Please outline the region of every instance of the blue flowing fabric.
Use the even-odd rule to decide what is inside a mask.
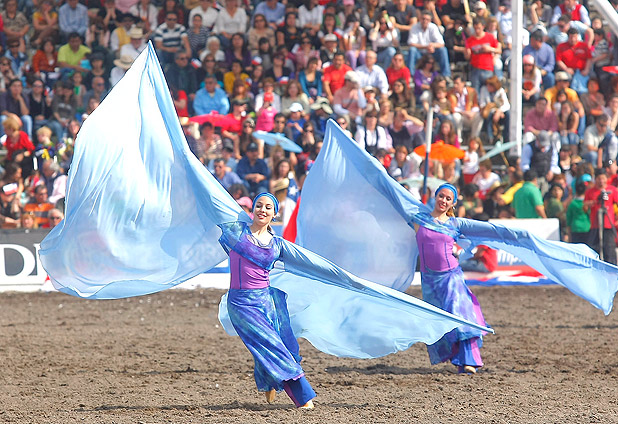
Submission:
[[[298,243],[328,258],[355,274],[403,291],[412,279],[416,261],[417,251],[412,224],[415,223],[460,238],[458,242],[469,248],[477,244],[483,244],[509,252],[551,279],[609,314],[618,288],[618,267],[599,260],[597,253],[584,245],[542,240],[523,230],[508,229],[502,226],[459,218],[458,230],[436,228],[437,224],[428,218],[429,210],[386,173],[384,167],[362,149],[331,120],[327,124],[324,144],[303,186],[302,201],[298,215]],[[350,252],[346,251],[341,240],[347,240]]]
[[[69,174],[66,204],[66,219],[47,236],[41,245],[40,258],[55,287],[68,294],[91,299],[111,299],[148,294],[169,288],[211,268],[227,257],[218,240],[222,233],[219,225],[251,221],[240,207],[189,150],[153,47],[150,43],[127,73],[84,124],[77,139],[74,159]],[[415,342],[433,343],[450,330],[463,324],[490,331],[397,291],[357,278],[322,257],[281,239],[280,262],[283,270],[273,271],[272,285],[288,295],[288,309],[295,336],[305,338],[324,352],[336,355],[363,358],[382,356],[408,347]],[[226,313],[227,298],[221,302],[221,319],[228,332],[235,333]]]

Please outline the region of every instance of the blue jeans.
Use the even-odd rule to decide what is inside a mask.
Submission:
[[[448,57],[448,51],[446,47],[442,47],[435,50],[432,55],[435,60],[439,64],[441,76],[450,77],[451,75],[450,65]],[[416,68],[416,62],[425,54],[423,50],[420,50],[414,47],[410,47],[408,59],[408,66],[412,74],[413,74]]]
[[[552,72],[548,72],[545,76],[542,77],[542,84],[544,89],[547,89],[551,87],[555,86],[555,76]]]
[[[474,89],[479,93],[481,87],[489,77],[491,77],[494,73],[490,70],[485,70],[471,67],[470,78],[471,84]]]
[[[578,145],[580,140],[578,135],[574,133],[567,133],[567,134],[563,136],[562,134],[560,137],[561,143],[563,146],[568,145]]]
[[[377,53],[377,64],[383,68],[385,71],[390,65],[393,57],[396,53],[396,49],[393,46],[385,48]]]

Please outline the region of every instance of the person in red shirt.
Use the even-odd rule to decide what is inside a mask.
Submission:
[[[559,44],[556,49],[556,66],[557,70],[562,70],[568,73],[573,79],[578,72],[583,76],[588,76],[592,65],[591,57],[592,57],[590,49],[587,43],[579,40],[579,33],[576,28],[571,28],[567,31],[568,37],[567,42]]]
[[[492,34],[485,32],[485,24],[482,19],[476,18],[473,21],[474,35],[466,39],[465,56],[470,62],[471,68],[470,79],[472,87],[479,93],[482,85],[484,85],[486,79],[494,75],[494,55],[501,55],[501,47],[497,40]]]
[[[614,205],[618,205],[618,189],[612,185],[608,185],[608,178],[605,168],[598,168],[595,172],[595,184],[585,192],[584,201],[584,210],[590,212],[591,228],[589,234],[589,245],[600,254],[601,258],[607,262],[617,264],[616,249],[616,235]],[[600,229],[599,221],[600,209],[603,214],[603,220],[602,229]],[[602,250],[600,239],[602,233]]]
[[[398,53],[393,56],[390,66],[386,70],[386,74],[389,85],[392,88],[393,83],[399,79],[404,79],[407,85],[410,86],[411,77],[411,73],[409,68],[405,66],[403,54]]]
[[[348,71],[352,71],[351,67],[345,64],[345,58],[343,52],[337,52],[334,57],[331,65],[324,69],[322,78],[324,91],[330,103],[333,103],[334,94],[345,85],[345,75]]]
[[[13,155],[18,151],[24,151],[24,156],[29,157],[35,149],[34,145],[26,133],[20,130],[21,125],[17,117],[10,115],[2,123],[7,139],[6,137],[5,147],[7,151],[6,158],[7,161],[11,161],[14,159]]]

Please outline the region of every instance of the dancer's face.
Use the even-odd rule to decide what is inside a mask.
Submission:
[[[436,212],[444,213],[451,209],[453,205],[454,196],[452,191],[447,188],[443,188],[437,193],[435,207]]]
[[[274,217],[274,205],[273,200],[265,196],[261,196],[257,201],[255,207],[253,211],[254,215],[254,223],[261,225],[266,225],[270,223]]]

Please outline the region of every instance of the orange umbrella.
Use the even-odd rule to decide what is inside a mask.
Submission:
[[[465,155],[465,151],[454,146],[444,143],[441,139],[431,145],[430,153],[429,158],[433,160],[437,160],[443,162],[451,162],[457,159],[463,159]],[[421,145],[414,149],[414,153],[415,153],[425,159],[426,151],[425,145]]]

